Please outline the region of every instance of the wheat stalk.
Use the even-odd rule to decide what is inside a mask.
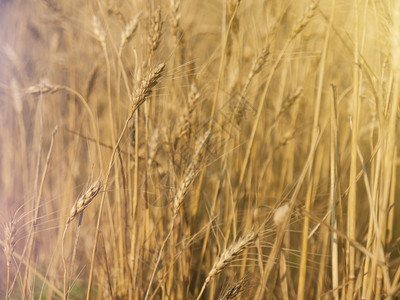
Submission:
[[[80,228],[83,212],[92,201],[96,197],[99,192],[101,187],[101,182],[99,178],[98,180],[93,183],[85,192],[85,193],[76,200],[70,211],[70,214],[67,220],[64,231],[62,239],[62,256],[64,267],[64,298],[68,300],[69,296],[70,289],[69,282],[67,285],[67,270],[64,252],[64,242],[66,233],[69,226],[70,222],[76,218],[76,216],[80,215],[80,218],[78,226],[78,230],[76,234],[76,238],[75,243],[73,250],[73,255],[71,261],[70,273],[72,272],[73,260],[74,260]]]
[[[172,202],[173,204],[173,217],[170,228],[166,237],[163,241],[161,245],[153,271],[148,285],[144,299],[146,300],[148,298],[151,286],[158,268],[165,246],[170,237],[175,225],[175,221],[178,215],[180,207],[182,206],[185,196],[197,173],[198,167],[201,161],[202,154],[209,139],[211,130],[207,130],[196,149],[195,153],[193,156],[192,162],[185,173],[185,176],[180,185],[176,193]]]
[[[177,191],[173,200],[173,208],[174,216],[178,215],[179,210],[183,203],[184,197],[188,191],[188,189],[192,183],[198,170],[199,165],[201,160],[201,156],[209,140],[210,136],[210,129],[204,135],[200,141],[193,156],[192,161],[185,173],[184,179],[182,181]]]
[[[318,6],[318,2],[317,2],[309,5],[306,11],[300,19],[298,20],[293,28],[290,38],[293,39],[305,28],[312,18],[313,17]]]
[[[222,272],[223,269],[240,255],[243,251],[245,249],[253,243],[257,239],[257,234],[252,231],[250,231],[247,235],[241,238],[236,242],[231,245],[226,249],[223,252],[217,259],[214,264],[212,268],[204,282],[199,294],[196,299],[196,300],[200,299],[207,285],[213,277]]]
[[[111,155],[108,166],[105,179],[104,188],[107,189],[112,168],[114,160],[116,154],[123,137],[134,114],[140,106],[142,104],[143,104],[147,97],[151,95],[153,87],[157,84],[162,72],[165,68],[165,64],[160,64],[156,66],[142,82],[140,86],[132,97],[132,107],[123,127]],[[101,217],[104,205],[105,199],[105,192],[102,198],[100,204],[99,212],[97,221],[95,239],[91,259],[91,265],[89,274],[88,287],[86,299],[90,299],[90,295],[93,278],[93,274],[95,258],[99,235],[99,230],[101,221]]]

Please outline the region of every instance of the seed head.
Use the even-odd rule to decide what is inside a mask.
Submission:
[[[93,200],[100,190],[101,185],[101,181],[97,179],[97,181],[93,183],[85,193],[80,197],[78,199],[75,203],[71,209],[69,219],[68,217],[67,224],[69,224],[79,213],[83,212],[90,203]]]

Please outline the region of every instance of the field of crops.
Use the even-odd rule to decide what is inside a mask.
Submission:
[[[4,299],[301,299],[394,299],[400,296],[400,235],[397,178],[399,158],[400,40],[400,3],[396,1],[323,0],[319,1],[241,0],[0,0],[0,297]]]

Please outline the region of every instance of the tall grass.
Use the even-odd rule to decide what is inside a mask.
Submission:
[[[395,1],[310,1],[243,1],[236,0],[104,1],[2,0],[0,4],[0,124],[0,297],[7,299],[260,299],[393,299],[400,296],[399,216],[397,178],[399,136],[400,5]]]

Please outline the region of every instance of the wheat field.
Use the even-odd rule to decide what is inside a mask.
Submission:
[[[0,0],[0,297],[4,299],[337,299],[395,299],[400,296],[400,235],[397,178],[399,135],[400,61],[400,2],[393,0],[379,1],[309,0],[289,1],[269,0],[63,0]]]

